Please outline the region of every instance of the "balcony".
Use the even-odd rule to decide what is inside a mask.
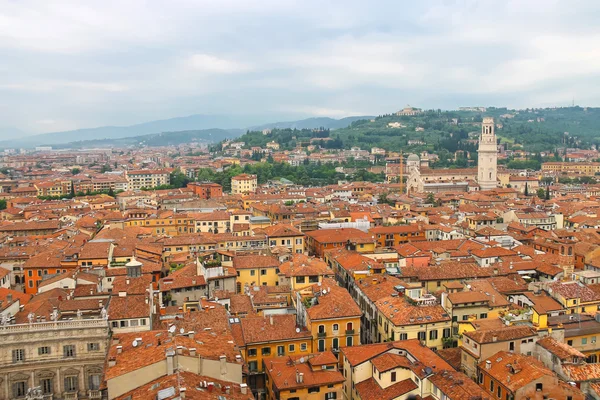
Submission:
[[[66,400],[78,400],[78,392],[64,392],[63,395],[63,399]]]
[[[88,393],[88,398],[91,400],[99,400],[102,398],[102,394],[100,390],[89,390]]]
[[[353,335],[355,334],[355,330],[353,329],[349,329],[351,330],[345,330],[345,334],[348,335]]]
[[[318,338],[325,338],[326,336],[326,332],[318,332],[317,335]]]

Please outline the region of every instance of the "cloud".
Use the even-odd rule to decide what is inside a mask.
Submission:
[[[408,103],[425,108],[454,108],[467,104],[525,107],[569,104],[573,96],[588,105],[600,105],[600,93],[592,89],[599,85],[600,54],[592,50],[600,47],[600,3],[551,0],[476,1],[472,0],[414,2],[385,0],[373,4],[357,0],[323,2],[308,0],[302,2],[225,0],[215,1],[174,0],[166,3],[137,0],[88,3],[71,0],[28,0],[12,1],[0,0],[0,119],[5,124],[39,132],[49,127],[30,121],[54,120],[76,127],[134,123],[195,113],[267,115],[269,119],[283,119],[293,115],[342,116],[353,114],[379,114],[394,111]]]
[[[188,63],[191,68],[197,71],[213,74],[228,74],[244,72],[251,70],[251,66],[245,63],[226,59],[207,54],[194,54],[189,58]]]

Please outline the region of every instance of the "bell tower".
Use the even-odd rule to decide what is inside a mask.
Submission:
[[[492,117],[483,117],[482,130],[479,138],[478,159],[478,183],[481,190],[489,190],[497,187],[497,145],[494,120]]]

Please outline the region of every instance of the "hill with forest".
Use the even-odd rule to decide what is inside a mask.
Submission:
[[[249,131],[237,140],[245,142],[247,147],[262,146],[271,141],[278,142],[282,149],[292,150],[299,143],[314,142],[318,137],[324,140],[320,144],[325,148],[350,148],[356,146],[366,149],[377,147],[390,151],[420,152],[427,151],[439,154],[444,152],[453,153],[460,149],[472,153],[476,151],[476,142],[480,129],[480,124],[484,116],[494,116],[497,126],[496,133],[500,142],[512,149],[523,149],[533,152],[553,152],[560,147],[570,147],[589,148],[593,146],[600,146],[600,108],[567,107],[563,108],[512,110],[505,108],[488,108],[485,112],[428,110],[414,116],[400,116],[393,114],[355,120],[347,127],[334,130],[324,129],[273,129],[267,136],[258,131]]]

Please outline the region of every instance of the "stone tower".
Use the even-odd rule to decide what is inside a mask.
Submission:
[[[487,190],[497,188],[497,143],[495,133],[495,128],[494,119],[491,117],[484,117],[483,119],[481,135],[479,139],[478,158],[478,183],[481,190]]]

